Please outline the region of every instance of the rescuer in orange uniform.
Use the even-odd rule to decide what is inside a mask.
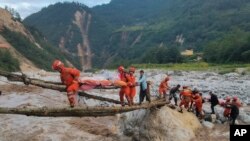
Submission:
[[[135,67],[130,67],[129,70],[129,78],[130,76],[129,80],[128,85],[130,89],[129,98],[130,96],[131,103],[133,106],[134,102],[134,98],[136,94],[136,79],[134,75],[135,71]]]
[[[188,111],[191,111],[196,110],[192,108],[196,105],[193,104],[195,103],[194,100],[196,98],[196,94],[199,94],[199,91],[195,88],[196,89],[192,90],[192,93],[190,102]]]
[[[128,73],[126,73],[123,66],[119,66],[118,68],[119,76],[120,80],[125,82],[126,84],[127,82],[127,85],[126,86],[122,86],[119,93],[121,105],[124,106],[125,106],[124,100],[124,96],[125,96],[128,102],[128,105],[131,106],[131,101],[129,96],[130,94],[130,87],[128,85],[128,81],[129,82],[130,82],[129,78],[130,78]]]
[[[195,93],[193,99],[194,104],[195,102],[195,106],[196,116],[200,119],[202,119],[203,116],[202,111],[202,105],[203,105],[202,101],[202,97],[199,93]]]
[[[183,89],[180,93],[180,97],[181,101],[179,105],[180,109],[180,112],[182,112],[182,107],[184,104],[184,106],[187,110],[189,108],[189,104],[191,101],[192,91],[190,89],[189,90],[187,86],[183,86]]]
[[[63,63],[59,60],[55,60],[52,65],[52,69],[57,71],[61,73],[60,74],[61,82],[65,85],[66,85],[67,94],[69,102],[71,107],[74,107],[77,103],[77,93],[79,86],[78,80],[80,75],[80,71],[74,68],[71,68],[65,67]]]
[[[168,84],[169,78],[168,76],[160,83],[159,88],[159,97],[162,98],[162,94],[165,99],[166,97],[168,88]]]

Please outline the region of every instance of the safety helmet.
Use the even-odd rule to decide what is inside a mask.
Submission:
[[[194,96],[195,99],[199,98],[200,96],[199,92],[198,94],[197,92]]]
[[[170,78],[167,76],[165,79],[165,81],[169,81]]]
[[[59,60],[55,60],[52,65],[52,69],[55,70],[56,70],[61,67],[65,65]]]
[[[129,68],[129,72],[135,72],[135,66],[134,68],[133,66]]]
[[[187,89],[189,87],[187,86],[183,86],[183,89]]]
[[[118,71],[124,71],[124,67],[123,66],[119,66],[118,69]]]
[[[227,101],[231,101],[229,100],[231,99],[228,95],[225,100]]]
[[[237,101],[238,99],[237,95],[236,97],[235,95],[233,98],[233,101]]]

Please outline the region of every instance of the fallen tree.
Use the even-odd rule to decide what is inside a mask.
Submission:
[[[162,100],[155,100],[150,103],[146,103],[139,105],[128,106],[122,107],[121,106],[103,107],[98,106],[92,107],[79,107],[69,108],[71,107],[63,108],[50,108],[46,107],[38,108],[6,108],[0,107],[0,114],[20,114],[30,116],[50,116],[54,117],[65,116],[75,116],[79,117],[88,116],[111,116],[120,113],[127,112],[140,109],[146,109],[154,107],[159,107],[163,106],[168,103],[167,102]],[[25,74],[21,75],[0,71],[0,75],[7,77],[8,80],[12,81],[16,81],[23,82],[27,85],[29,85],[29,84],[41,87],[60,91],[66,91],[66,87],[63,85],[53,82],[45,81],[37,79],[32,78],[28,78]],[[104,101],[120,104],[120,101],[114,100],[115,99],[106,98],[98,96],[91,95],[84,92],[79,92],[79,95],[82,96],[99,100]],[[149,91],[149,86],[150,84],[148,82],[148,89]]]
[[[0,75],[5,77],[10,81],[17,81],[22,82],[27,85],[31,84],[32,85],[38,86],[44,88],[55,90],[62,91],[60,92],[64,92],[66,91],[66,87],[63,85],[57,82],[53,82],[41,80],[33,78],[30,78],[23,74],[21,75],[11,73],[2,71],[0,71]],[[103,101],[112,102],[110,103],[120,104],[120,101],[108,98],[92,95],[87,93],[83,91],[78,92],[79,96],[84,96],[82,97],[90,98]],[[118,87],[110,87],[107,89],[113,89]],[[102,87],[98,86],[100,87],[96,87],[96,89],[100,89]],[[102,89],[106,89],[108,88],[106,87]]]
[[[15,74],[3,71],[0,70],[0,75],[5,77],[10,81],[17,81],[22,82],[27,85],[31,84],[34,85],[46,88],[62,91],[65,91],[65,87],[66,88],[61,82],[47,81],[34,78],[30,78],[26,75],[22,73],[22,75],[18,74]],[[100,86],[102,85],[94,87],[94,89],[117,89],[120,87],[114,86]],[[54,87],[55,85],[56,87],[56,88]],[[49,84],[47,85],[44,84]]]
[[[93,107],[81,107],[69,108],[71,107],[63,108],[49,108],[45,107],[39,108],[6,108],[0,107],[0,114],[18,114],[30,116],[35,116],[54,117],[63,117],[74,116],[78,117],[91,116],[95,117],[100,116],[112,116],[116,114],[126,112],[142,109],[147,109],[155,107],[159,107],[163,106],[168,103],[167,102],[160,100],[155,100],[157,101],[153,101],[150,103],[146,103],[139,105],[127,106],[123,107],[119,106],[107,107],[97,107],[99,106]]]

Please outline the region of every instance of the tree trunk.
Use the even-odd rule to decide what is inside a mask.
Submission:
[[[65,92],[66,90],[66,86],[63,85],[58,83],[59,82],[54,82],[39,80],[40,79],[28,78],[27,76],[23,75],[14,74],[2,71],[0,71],[0,75],[7,77],[7,79],[11,81],[15,81],[24,82],[24,84],[28,85],[29,84],[37,86],[44,88],[55,90],[62,91],[60,92]],[[95,99],[98,100],[105,101],[117,104],[120,104],[120,101],[108,98],[92,95],[85,93],[87,92],[81,91],[77,94],[79,94],[79,96],[83,96],[89,98]],[[114,87],[112,88],[116,88],[118,87]]]
[[[79,117],[88,116],[111,116],[120,113],[127,112],[140,109],[146,109],[154,107],[159,107],[163,106],[168,103],[162,100],[155,100],[157,101],[153,101],[150,103],[146,103],[139,105],[128,106],[122,107],[120,106],[114,107],[82,107],[68,108],[70,107],[64,108],[12,108],[6,108],[0,107],[0,114],[20,114],[30,116],[50,116],[55,117],[64,116],[75,116]],[[12,73],[4,72],[0,71],[0,75],[7,77],[9,81],[18,81],[23,82],[27,85],[30,84],[44,88],[46,88],[61,91],[66,91],[66,87],[65,86],[58,83],[50,82],[37,79],[29,78],[24,75],[10,74]],[[82,96],[99,100],[104,101],[112,102],[113,103],[120,104],[120,101],[115,100],[98,96],[91,95],[84,92],[79,92],[79,95]]]
[[[153,101],[150,103],[146,103],[139,105],[127,106],[123,107],[119,106],[115,107],[81,107],[69,108],[71,107],[63,108],[49,108],[45,107],[41,108],[1,108],[0,106],[0,114],[18,114],[30,116],[36,116],[55,117],[63,117],[74,116],[76,117],[91,116],[95,117],[100,116],[112,116],[119,113],[127,112],[140,109],[148,109],[154,107],[160,107],[165,105],[166,103],[167,102],[160,100],[156,100],[158,101]]]

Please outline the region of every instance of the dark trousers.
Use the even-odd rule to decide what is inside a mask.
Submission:
[[[217,105],[211,104],[211,108],[212,114],[216,114],[215,113],[214,107]]]
[[[172,98],[174,98],[175,105],[177,105],[177,97],[175,93],[170,93],[169,101],[171,101]]]
[[[150,102],[151,102],[150,97],[147,93],[147,89],[145,90],[140,89],[140,95],[139,96],[140,104],[143,102],[145,97],[146,97],[146,100]]]
[[[235,122],[238,115],[233,115],[232,117],[232,114],[230,118],[231,124],[231,125],[235,125]]]

